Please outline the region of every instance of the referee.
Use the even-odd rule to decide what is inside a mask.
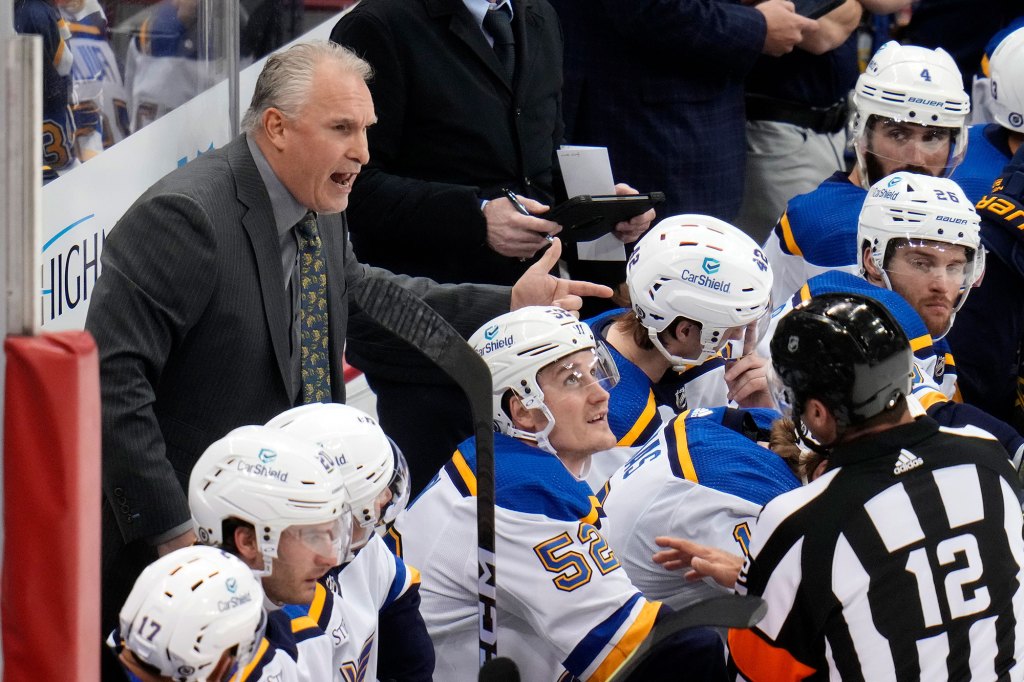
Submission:
[[[754,529],[750,557],[737,582],[737,592],[763,596],[770,609],[756,628],[729,632],[730,666],[740,680],[810,679],[916,680],[1021,679],[1024,669],[1014,651],[1024,644],[1024,544],[1018,482],[1002,448],[985,432],[971,428],[943,428],[927,416],[914,419],[907,407],[912,359],[909,341],[893,317],[875,301],[859,296],[836,294],[814,297],[782,319],[771,342],[772,362],[782,385],[781,398],[789,407],[805,444],[827,457],[827,471],[807,486],[776,497],[765,506]]]

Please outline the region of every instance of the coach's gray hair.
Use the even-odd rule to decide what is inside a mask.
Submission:
[[[251,133],[259,129],[263,112],[270,108],[276,108],[289,118],[295,117],[302,106],[312,94],[312,80],[315,69],[323,61],[334,61],[345,71],[368,81],[372,75],[372,66],[349,49],[332,42],[319,40],[298,44],[270,56],[258,77],[251,103],[241,122],[241,132]]]

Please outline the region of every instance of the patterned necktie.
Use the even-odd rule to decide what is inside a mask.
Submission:
[[[515,43],[511,23],[511,9],[507,3],[484,12],[483,27],[493,40],[493,48],[499,61],[504,68],[511,83],[515,70]]]
[[[321,244],[315,213],[309,211],[296,226],[299,246],[299,274],[301,297],[301,327],[300,340],[301,356],[302,404],[331,401],[327,284],[326,263],[322,255]]]

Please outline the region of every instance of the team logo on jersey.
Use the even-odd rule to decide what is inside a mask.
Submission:
[[[916,455],[902,448],[893,470],[894,475],[900,475],[923,465],[923,460]]]
[[[702,269],[705,273],[709,274],[713,274],[717,273],[720,268],[720,262],[716,259],[709,257],[705,257],[702,264]]]
[[[276,452],[272,450],[265,448],[260,450],[257,456],[260,462],[264,464],[268,464],[276,460],[277,456]]]
[[[945,356],[938,356],[936,359],[935,370],[934,368],[933,377],[936,382],[941,384],[944,375],[945,369]]]
[[[677,410],[681,411],[686,409],[687,403],[686,394],[686,390],[685,386],[678,389],[675,393],[675,402]]]

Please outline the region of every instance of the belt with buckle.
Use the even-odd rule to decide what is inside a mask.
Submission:
[[[810,129],[817,133],[836,133],[844,127],[848,114],[847,101],[843,99],[828,107],[816,107],[769,97],[747,94],[746,99],[746,118],[751,121],[762,120],[782,122]]]

